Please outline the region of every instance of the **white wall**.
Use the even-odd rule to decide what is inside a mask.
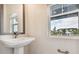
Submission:
[[[30,51],[28,52],[32,53],[36,53],[34,54],[38,53],[42,53],[40,54],[47,53],[51,53],[56,54],[57,52],[58,54],[57,49],[66,50],[67,50],[71,53],[78,53],[78,40],[72,40],[58,39],[60,40],[48,37],[48,5],[42,5],[44,4],[40,5],[35,5],[31,4],[33,5],[28,5],[28,19],[27,23],[28,21],[27,26],[28,24],[27,29],[28,35],[35,36],[36,40],[30,45],[30,50],[29,48]]]

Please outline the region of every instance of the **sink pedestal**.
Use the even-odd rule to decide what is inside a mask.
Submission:
[[[21,48],[13,48],[14,50],[14,54],[24,54],[24,47],[19,47]]]

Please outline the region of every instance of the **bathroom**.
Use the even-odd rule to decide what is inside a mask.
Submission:
[[[79,45],[78,41],[79,43],[78,37],[78,33],[76,34],[67,33],[65,34],[58,34],[60,33],[53,35],[52,35],[50,30],[51,24],[50,24],[52,20],[54,17],[55,16],[56,17],[65,15],[63,19],[66,20],[75,21],[71,19],[79,20],[78,19],[78,13],[76,12],[79,12],[78,9],[77,10],[74,6],[73,10],[69,10],[69,8],[67,12],[61,13],[60,10],[58,15],[58,13],[54,15],[53,10],[54,8],[53,9],[53,4],[0,4],[0,54],[15,54],[13,53],[18,54],[18,53],[21,54],[79,54],[79,46],[77,45]],[[30,43],[26,45],[27,41],[23,46],[23,44],[20,46],[22,47],[18,47],[20,44],[17,43],[21,42],[22,43],[22,42],[21,41],[17,42],[15,41],[20,40],[17,38],[21,38],[21,40],[23,36],[26,40],[29,40],[29,38],[34,39],[34,40],[30,42]],[[7,44],[13,44],[17,47],[11,46]],[[79,25],[77,24],[73,24],[79,22],[77,21],[72,24],[74,25]],[[69,27],[79,27],[77,26],[73,26],[69,25]],[[66,24],[65,22],[65,26],[69,24],[68,23]],[[72,6],[73,8],[73,4],[69,5]],[[52,14],[53,16],[51,16],[51,14],[52,12],[53,14]],[[64,4],[59,4],[60,5],[64,5]],[[60,6],[61,8],[62,10],[62,6]],[[18,44],[19,45],[16,45],[14,44]],[[77,6],[79,5],[77,4],[76,4]],[[51,8],[52,10],[52,11],[50,10]],[[65,27],[63,26],[62,26],[60,27]],[[69,4],[65,4],[66,5],[67,5]],[[68,17],[66,16],[69,15]],[[56,5],[58,5],[57,3]],[[10,43],[9,41],[10,39]],[[75,17],[72,17],[73,16]],[[15,21],[12,21],[13,20]]]

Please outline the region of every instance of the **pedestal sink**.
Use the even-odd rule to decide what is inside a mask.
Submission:
[[[26,46],[31,43],[31,42],[35,40],[35,38],[33,37],[18,37],[20,38],[9,39],[5,38],[7,39],[0,39],[0,41],[6,46],[4,47],[12,48],[14,50],[14,54],[23,54],[24,52],[24,46]]]

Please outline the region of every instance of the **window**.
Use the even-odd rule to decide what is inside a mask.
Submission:
[[[50,10],[51,11],[51,9],[54,10],[55,10],[55,11],[50,12],[51,16],[50,14],[50,34],[53,35],[79,35],[79,15],[78,17],[79,12],[74,10],[78,9],[79,5],[77,4],[72,5],[74,4],[62,4],[64,5],[61,4],[59,5],[54,5],[50,7]],[[67,13],[70,12],[71,12],[72,10],[72,13]],[[61,13],[60,11],[61,9]],[[60,7],[61,6],[63,7]],[[56,10],[56,13],[55,12]],[[73,12],[74,11],[76,12]],[[52,13],[53,14],[51,14],[51,13]],[[58,15],[57,16],[57,14],[58,14]],[[55,15],[56,15],[56,16],[55,17]]]
[[[18,26],[19,28],[18,21],[18,17],[17,16],[13,16],[13,14],[10,20],[11,28],[10,26],[10,31],[11,33],[18,32]]]
[[[63,4],[63,12],[64,12],[72,11],[78,9],[77,5],[78,6],[79,5],[71,4]]]
[[[62,13],[62,5],[60,4],[55,5],[51,6],[50,12],[51,10],[51,15],[54,15]]]

